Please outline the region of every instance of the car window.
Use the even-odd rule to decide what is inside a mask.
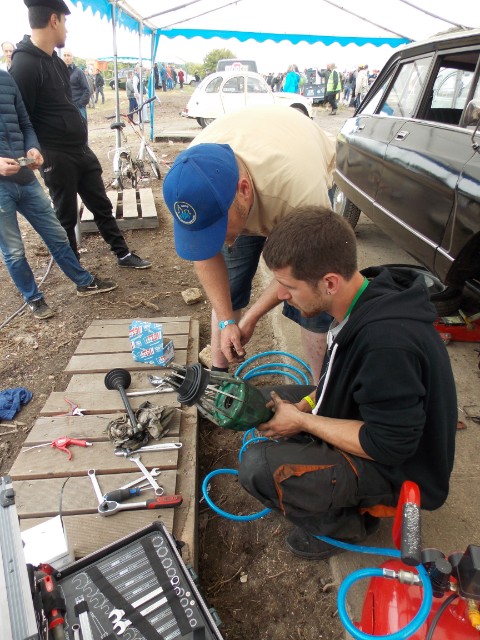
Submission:
[[[453,69],[442,67],[440,70],[434,85],[431,108],[442,108],[463,109],[464,107],[473,77],[473,71],[468,71],[457,69]]]
[[[205,93],[217,93],[219,92],[222,79],[221,77],[218,77],[214,79],[205,87]]]
[[[268,86],[264,80],[258,78],[247,77],[247,93],[268,93]]]
[[[433,56],[429,56],[403,64],[395,81],[388,93],[380,111],[387,115],[399,117],[412,117],[423,90],[426,81],[427,73]]]
[[[226,81],[223,87],[222,91],[225,93],[244,93],[244,76],[235,76]]]
[[[368,100],[361,109],[359,113],[366,115],[370,115],[374,113],[383,97],[385,89],[390,79],[390,77],[384,81],[380,87],[378,87],[375,93],[372,97],[369,96]]]

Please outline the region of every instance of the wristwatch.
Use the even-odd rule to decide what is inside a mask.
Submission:
[[[236,324],[236,320],[232,319],[228,320],[224,320],[219,322],[218,325],[220,329],[221,331],[229,325]]]

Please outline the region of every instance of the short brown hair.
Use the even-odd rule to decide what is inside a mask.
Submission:
[[[291,267],[293,277],[314,285],[327,273],[337,273],[349,281],[357,270],[357,251],[354,231],[347,221],[327,208],[319,206],[298,208],[283,219],[274,229],[266,241],[263,251],[263,257],[269,269],[273,270]]]
[[[28,8],[28,16],[30,28],[35,29],[41,29],[45,28],[48,24],[50,20],[51,15],[54,14],[57,16],[58,20],[61,20],[61,16],[62,14],[54,10],[49,7],[43,6],[33,6]]]

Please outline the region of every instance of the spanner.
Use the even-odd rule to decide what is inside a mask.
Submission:
[[[159,601],[152,604],[139,612],[141,616],[146,616],[153,611],[167,603],[167,598],[163,596]],[[119,635],[123,635],[128,626],[132,625],[132,621],[128,620],[119,620],[113,624],[113,628],[115,632]]]
[[[153,509],[175,507],[181,505],[184,500],[180,494],[175,495],[163,495],[159,497],[141,502],[127,503],[119,503],[115,501],[103,501],[98,508],[98,513],[103,516],[107,516],[112,515],[122,510],[143,509]]]
[[[144,476],[149,482],[155,491],[155,495],[160,496],[163,494],[164,490],[158,484],[145,466],[141,461],[141,457],[137,454],[138,455],[131,455],[128,459],[135,463],[142,472]]]
[[[99,505],[101,505],[104,501],[103,494],[97,479],[95,469],[91,469],[87,471],[87,472],[92,482]]]
[[[149,593],[130,604],[133,608],[137,608],[155,597],[161,593],[163,593],[163,587],[158,587],[158,588]],[[114,609],[108,614],[109,619],[114,618],[113,623],[117,623],[125,614],[125,611],[121,609]]]
[[[127,489],[134,486],[138,485],[144,481],[145,477],[142,473],[142,477],[139,478],[127,484],[126,484],[119,488],[120,490]],[[159,468],[155,468],[150,471],[150,475],[155,478],[161,474],[161,472]]]
[[[73,633],[73,640],[80,640],[81,636],[80,635],[80,625],[78,624],[73,624],[71,628]]]
[[[162,443],[154,445],[143,446],[135,450],[128,449],[124,449],[120,448],[115,450],[115,455],[127,457],[134,453],[147,452],[151,451],[174,450],[182,448],[182,443],[178,442],[170,442],[168,443]]]

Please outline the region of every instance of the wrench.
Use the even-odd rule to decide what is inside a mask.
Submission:
[[[103,501],[98,508],[98,513],[103,516],[110,516],[122,510],[143,509],[152,509],[174,507],[181,505],[183,501],[182,495],[176,494],[178,495],[163,495],[155,499],[147,500],[142,502],[126,503],[120,503],[113,501]]]
[[[128,626],[132,625],[132,621],[128,620],[119,620],[113,624],[113,628],[115,633],[122,636]],[[139,612],[141,616],[145,616],[160,607],[167,603],[167,598],[163,596],[159,601],[152,604]]]
[[[100,506],[104,501],[103,494],[97,479],[95,469],[91,469],[87,471],[87,472],[92,482],[99,505]]]
[[[80,635],[80,626],[79,624],[75,624],[71,627],[73,634],[73,640],[80,640],[81,636]]]
[[[178,442],[165,443],[153,445],[145,446],[139,448],[135,450],[127,449],[115,449],[115,455],[127,457],[134,453],[146,452],[150,451],[173,450],[182,448],[182,443]]]
[[[127,489],[134,486],[138,485],[144,481],[146,476],[142,475],[143,476],[139,478],[127,484],[126,484],[119,488],[120,490]],[[150,471],[150,475],[155,478],[161,474],[161,472],[159,468],[155,468]]]
[[[155,491],[155,495],[160,496],[163,494],[163,488],[161,488],[145,466],[141,461],[141,456],[137,454],[135,455],[131,455],[128,459],[135,463],[141,471],[146,479],[147,479]]]
[[[137,608],[155,597],[161,593],[163,593],[163,587],[158,587],[158,588],[133,602],[131,605],[133,608]],[[125,611],[121,609],[114,609],[108,614],[109,619],[114,618],[113,622],[114,624],[120,621],[121,618],[125,615]]]

